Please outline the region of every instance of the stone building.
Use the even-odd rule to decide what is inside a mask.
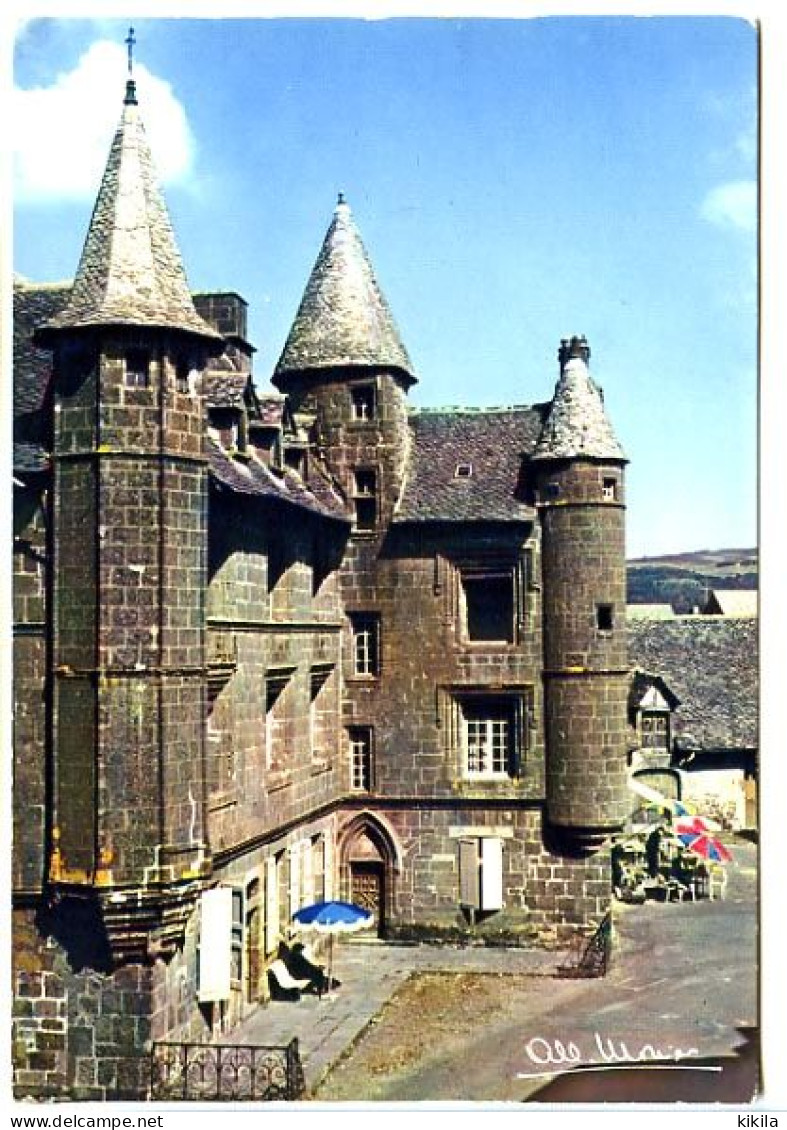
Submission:
[[[210,1040],[264,1000],[266,966],[297,907],[328,897],[348,898],[374,909],[379,931],[391,937],[481,937],[511,943],[588,928],[605,913],[610,889],[606,840],[626,817],[627,664],[625,623],[624,454],[610,426],[583,337],[562,341],[553,396],[527,407],[414,410],[407,394],[417,379],[349,210],[341,197],[267,392],[254,384],[244,299],[235,293],[191,294],[155,176],[131,79],[73,285],[15,286],[14,641],[15,652],[14,1043],[17,1095],[95,1099],[145,1096],[152,1040]]]

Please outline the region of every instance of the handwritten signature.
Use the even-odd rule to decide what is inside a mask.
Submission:
[[[525,1045],[525,1053],[532,1065],[539,1067],[575,1068],[580,1065],[586,1068],[616,1066],[654,1062],[679,1062],[699,1055],[699,1049],[695,1047],[683,1048],[672,1044],[660,1045],[648,1042],[633,1046],[623,1040],[615,1039],[594,1031],[592,1040],[593,1050],[589,1055],[577,1042],[533,1036]]]

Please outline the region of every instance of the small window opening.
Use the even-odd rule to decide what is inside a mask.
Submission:
[[[352,419],[358,421],[368,421],[374,419],[376,415],[375,390],[373,385],[360,385],[351,388],[352,412]]]
[[[469,463],[460,463],[456,465],[455,476],[456,479],[467,479],[472,477],[473,473],[473,466]]]
[[[607,478],[605,477],[602,482],[602,496],[605,501],[615,501],[617,498],[617,480],[611,477]]]
[[[284,453],[284,463],[286,467],[294,471],[302,477],[304,477],[306,462],[306,455],[304,449],[297,447],[286,447]]]
[[[514,578],[511,572],[462,575],[465,615],[465,629],[467,638],[472,641],[503,642],[510,643],[514,641]]]
[[[87,378],[95,368],[96,362],[95,353],[87,349],[83,346],[71,344],[63,347],[58,374],[60,390],[63,396],[72,396],[77,392]]]
[[[377,523],[377,474],[375,469],[366,469],[357,469],[354,474],[354,499],[357,530],[374,530]]]
[[[126,356],[125,371],[126,384],[130,387],[147,387],[149,383],[149,371],[150,359],[147,351],[134,349],[128,352]]]
[[[613,606],[610,604],[598,604],[596,612],[597,627],[599,631],[610,632],[613,630]]]
[[[181,356],[177,358],[175,367],[176,383],[176,388],[179,393],[187,394],[190,392],[189,381],[189,377],[192,367],[189,359]]]

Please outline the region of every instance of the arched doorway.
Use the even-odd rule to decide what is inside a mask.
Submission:
[[[374,915],[378,937],[384,937],[392,903],[394,877],[398,867],[398,851],[393,839],[393,833],[377,818],[370,813],[362,813],[352,819],[340,835],[340,870],[343,894],[348,900],[368,910]]]

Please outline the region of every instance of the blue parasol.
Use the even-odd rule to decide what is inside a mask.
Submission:
[[[372,925],[374,921],[374,915],[358,905],[337,900],[330,900],[309,905],[301,908],[293,914],[292,921],[295,926],[304,929],[312,929],[329,934],[328,987],[332,985],[333,957],[333,942],[335,934],[356,931]]]
[[[302,907],[291,918],[296,925],[331,933],[348,932],[364,928],[372,924],[373,916],[370,912],[354,904],[335,900],[329,900]]]

